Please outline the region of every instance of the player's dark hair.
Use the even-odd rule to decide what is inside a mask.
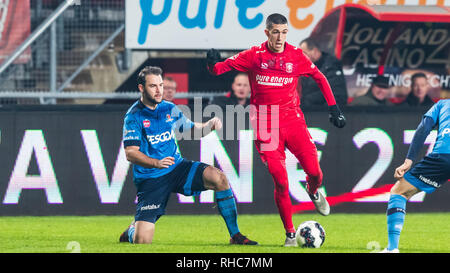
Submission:
[[[318,44],[313,38],[309,37],[304,39],[298,44],[300,45],[304,43],[306,43],[306,47],[310,50],[314,50],[312,49],[316,48],[320,50],[320,48]]]
[[[414,85],[416,79],[419,78],[426,78],[424,79],[428,80],[426,75],[425,74],[421,72],[416,72],[418,73],[414,73],[411,78],[411,86],[413,86],[413,83]]]
[[[269,15],[266,20],[266,29],[271,30],[274,24],[288,24],[287,18],[284,16],[280,14],[276,13]]]
[[[146,77],[148,75],[156,75],[158,76],[163,74],[163,72],[161,68],[156,66],[146,66],[140,71],[138,75],[137,80],[138,85],[140,84],[145,85]]]

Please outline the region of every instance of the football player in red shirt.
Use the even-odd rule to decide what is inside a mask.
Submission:
[[[323,176],[318,159],[317,149],[308,131],[303,114],[299,106],[300,100],[296,89],[299,76],[311,77],[316,81],[326,100],[329,107],[329,119],[336,127],[341,128],[345,126],[346,120],[336,103],[335,99],[327,79],[300,49],[286,42],[288,27],[287,18],[280,14],[271,14],[266,20],[266,26],[265,33],[268,39],[260,45],[241,52],[221,62],[220,52],[211,48],[207,53],[208,70],[214,75],[219,75],[234,69],[248,74],[251,86],[250,113],[250,118],[255,134],[255,144],[262,160],[273,178],[275,186],[274,194],[277,207],[286,232],[285,246],[296,246],[295,233],[295,228],[292,221],[292,206],[288,187],[289,183],[285,163],[285,148],[292,152],[299,161],[307,175],[307,191],[318,212],[323,215],[328,215],[330,211],[329,204],[318,189],[322,183]]]

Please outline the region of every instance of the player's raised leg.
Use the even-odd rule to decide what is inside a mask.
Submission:
[[[315,206],[317,211],[323,216],[329,215],[330,211],[330,207],[326,199],[318,189],[322,184],[323,174],[320,166],[316,147],[303,119],[299,119],[295,126],[291,126],[287,128],[288,132],[286,135],[286,146],[295,156],[303,168],[306,174],[307,187],[306,189],[308,194]]]
[[[231,189],[227,178],[223,172],[216,168],[212,166],[208,166],[203,173],[203,177],[204,187],[207,189],[214,190],[216,195],[216,199],[219,211],[225,222],[231,238],[230,241],[231,244],[251,245],[257,245],[258,243],[254,241],[250,240],[240,233],[237,221],[237,209],[234,195]]]

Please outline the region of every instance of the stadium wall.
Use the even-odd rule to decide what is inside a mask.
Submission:
[[[127,161],[121,144],[123,117],[128,107],[119,105],[94,106],[5,106],[0,109],[0,167],[0,215],[97,215],[134,214],[136,193],[133,183],[131,167]],[[403,162],[415,129],[426,109],[380,108],[349,108],[343,108],[349,123],[344,129],[337,129],[328,122],[328,113],[320,109],[303,109],[312,136],[317,146],[324,175],[324,190],[333,206],[331,211],[354,213],[385,211],[389,185],[393,183],[393,171]],[[234,125],[224,115],[224,131],[213,133],[200,140],[178,140],[180,152],[185,158],[202,161],[220,167],[228,176],[237,199],[239,212],[243,214],[277,213],[273,198],[273,182],[268,172],[261,162],[251,139],[252,133],[246,121],[237,131],[239,117],[235,114]],[[167,214],[217,214],[212,192],[208,191],[195,198],[173,194],[167,208]],[[299,213],[313,209],[304,189],[305,174],[292,154],[287,153],[286,163],[290,180],[290,190],[295,210]],[[409,211],[425,212],[432,211],[450,211],[450,207],[442,205],[442,200],[450,199],[450,190],[447,185],[432,194],[416,196],[408,207]],[[212,114],[204,109],[192,113],[193,120],[206,119]],[[428,145],[422,151],[423,156],[431,147],[436,133],[434,130],[427,140]]]

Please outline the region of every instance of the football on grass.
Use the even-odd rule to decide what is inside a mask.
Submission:
[[[320,248],[323,244],[325,240],[325,231],[323,227],[319,223],[315,221],[307,221],[300,224],[296,232],[296,239],[300,247],[316,248]]]

